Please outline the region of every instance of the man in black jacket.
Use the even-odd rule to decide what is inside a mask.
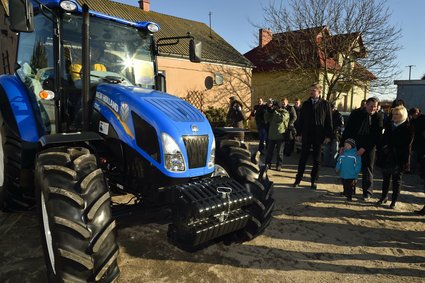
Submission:
[[[373,192],[373,171],[375,160],[376,148],[382,134],[383,124],[383,117],[377,112],[379,101],[376,97],[367,99],[365,107],[353,110],[349,117],[342,137],[340,146],[342,147],[342,145],[346,139],[350,138],[355,140],[357,145],[358,153],[362,158],[362,181],[363,199],[366,200],[372,196]]]
[[[287,97],[285,97],[282,101],[282,107],[288,111],[290,116],[289,118],[288,127],[286,130],[284,134],[284,146],[283,155],[286,156],[290,156],[294,150],[296,132],[295,127],[295,122],[297,119],[297,113],[294,107],[290,105],[289,106],[289,101]]]
[[[343,117],[336,107],[336,102],[331,103],[332,112],[333,132],[332,141],[324,146],[323,151],[323,165],[329,167],[335,167],[336,164],[335,155],[338,151],[341,134],[341,129],[344,125],[344,121]]]
[[[320,161],[321,157],[322,144],[326,144],[330,142],[333,134],[332,123],[332,117],[330,104],[325,100],[321,99],[322,86],[318,84],[313,84],[310,89],[310,98],[302,103],[298,122],[297,137],[302,143],[301,153],[298,166],[298,170],[295,181],[293,186],[297,188],[304,174],[306,163],[311,147],[313,148],[313,167],[311,173],[311,189],[315,189],[317,188],[316,184],[319,174]]]

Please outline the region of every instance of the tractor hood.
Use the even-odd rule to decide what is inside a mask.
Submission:
[[[95,96],[94,107],[106,120],[99,122],[98,132],[103,135],[110,135],[113,127],[118,138],[134,149],[167,176],[175,178],[184,178],[205,175],[213,172],[214,166],[209,163],[213,148],[214,138],[210,124],[204,115],[197,109],[187,102],[177,97],[158,91],[136,87],[132,87],[115,84],[102,84],[97,87]],[[185,169],[177,172],[166,168],[164,157],[168,148],[164,141],[171,139],[175,141],[173,145],[177,144],[182,154],[185,164]]]

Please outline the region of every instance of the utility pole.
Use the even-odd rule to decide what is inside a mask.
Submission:
[[[411,80],[411,71],[412,67],[416,67],[416,65],[407,65],[406,67],[410,68],[409,69],[409,80]]]
[[[210,35],[209,34],[210,38],[212,38],[212,34],[211,19],[212,13],[210,10],[209,15],[209,21]]]

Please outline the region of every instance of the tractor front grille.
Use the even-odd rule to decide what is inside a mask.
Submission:
[[[190,169],[195,168],[203,167],[207,165],[208,143],[208,135],[201,135],[199,136],[183,136],[183,140],[185,144],[186,149],[188,158],[189,166]]]

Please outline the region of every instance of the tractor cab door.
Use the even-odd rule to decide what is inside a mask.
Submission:
[[[17,65],[16,74],[25,85],[27,89],[34,106],[34,110],[40,121],[40,126],[44,131],[45,134],[51,134],[56,133],[55,120],[57,110],[55,106],[55,95],[54,66],[53,23],[40,13],[34,17],[34,23],[36,27],[35,31],[30,33],[20,33],[17,58]]]

